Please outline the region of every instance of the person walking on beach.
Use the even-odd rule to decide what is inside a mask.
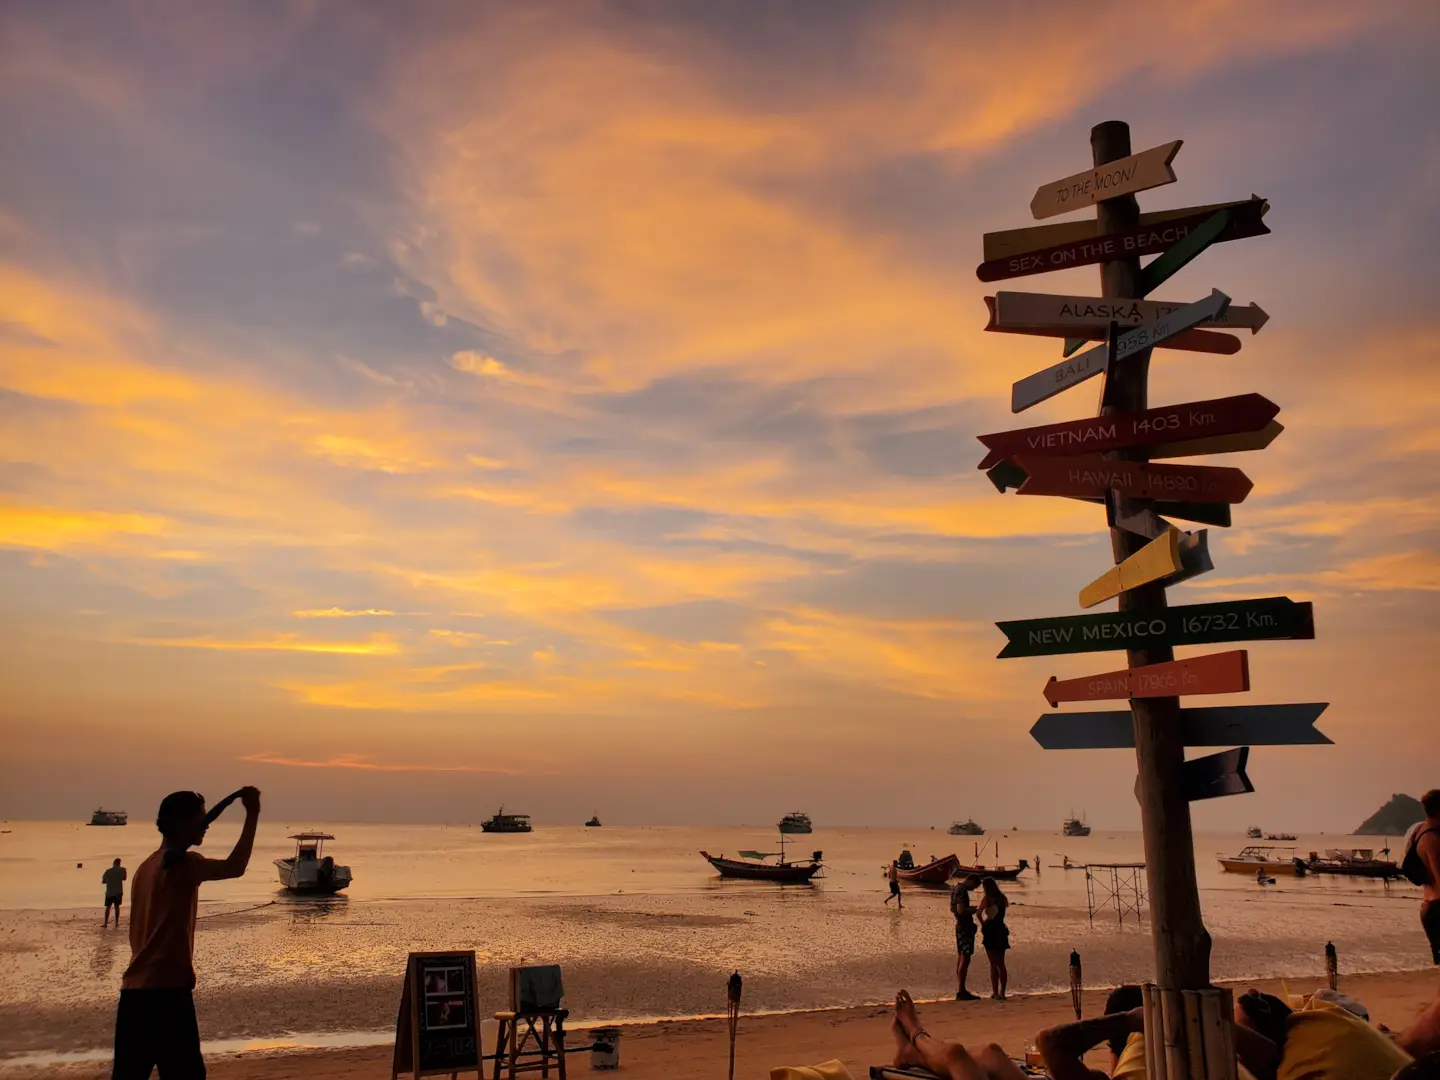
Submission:
[[[111,907],[113,906],[115,914],[115,926],[119,928],[121,907],[123,899],[124,883],[127,878],[127,873],[120,858],[115,858],[111,867],[102,872],[102,881],[105,887],[104,916],[102,928],[108,927]]]
[[[966,984],[970,965],[974,954],[977,934],[976,911],[971,902],[971,890],[979,887],[980,879],[972,875],[958,881],[952,889],[950,897],[950,909],[955,921],[955,936],[957,952],[957,989],[955,1001],[978,1001],[978,996],[968,991]]]
[[[1431,949],[1433,963],[1440,966],[1440,788],[1426,793],[1421,797],[1422,809],[1426,816],[1424,821],[1413,827],[1407,842],[1401,870],[1409,880],[1422,886],[1422,898],[1420,919]]]
[[[889,894],[883,903],[888,904],[891,899],[897,900],[897,908],[903,910],[903,902],[899,882],[897,861],[891,860],[887,874],[889,885]]]
[[[187,849],[202,843],[210,822],[203,795],[186,791],[171,793],[161,802],[155,823],[162,836],[162,845],[137,868],[132,897],[130,935],[132,959],[123,976],[116,1022],[112,1080],[147,1080],[156,1066],[163,1080],[203,1080],[206,1075],[192,994],[197,981],[192,960],[199,886],[204,882],[242,877],[251,857],[260,808],[260,792],[252,786],[237,792],[247,815],[239,838],[227,859],[208,859]]]
[[[981,925],[981,939],[990,967],[993,1000],[1005,1001],[1008,984],[1008,973],[1005,954],[1010,947],[1009,932],[1005,919],[1008,908],[1008,900],[993,877],[985,877],[981,883],[983,897],[980,911]]]

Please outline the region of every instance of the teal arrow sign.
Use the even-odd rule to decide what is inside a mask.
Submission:
[[[1282,704],[1180,709],[1180,716],[1185,745],[1189,747],[1251,745],[1304,745],[1329,744],[1333,742],[1313,725],[1329,703]],[[1051,713],[1040,716],[1029,734],[1045,749],[1118,749],[1134,747],[1132,711],[1128,710],[1076,713]],[[1187,797],[1194,796],[1187,783]]]
[[[1156,612],[1136,613],[1119,612],[1002,622],[995,624],[1009,638],[1006,647],[998,654],[999,658],[1025,657],[1160,646],[1194,645],[1243,641],[1314,638],[1313,613],[1311,602],[1295,602],[1284,596],[1258,599],[1180,606]]]

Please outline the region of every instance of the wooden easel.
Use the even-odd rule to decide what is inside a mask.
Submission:
[[[520,1073],[539,1072],[544,1079],[549,1077],[552,1066],[556,1069],[559,1080],[566,1080],[566,1062],[564,1022],[569,1011],[558,1007],[537,1009],[521,999],[520,983],[523,968],[511,967],[510,972],[511,1010],[495,1013],[498,1029],[492,1080],[500,1080],[503,1073],[507,1080],[513,1080]]]

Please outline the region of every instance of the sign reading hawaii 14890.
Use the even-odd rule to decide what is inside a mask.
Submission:
[[[1287,596],[1267,598],[1183,606],[1145,613],[1121,612],[1002,622],[995,624],[1009,639],[999,658],[1025,657],[1164,646],[1190,645],[1259,640],[1314,639],[1312,603],[1291,601]]]

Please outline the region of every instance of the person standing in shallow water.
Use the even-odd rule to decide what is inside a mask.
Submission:
[[[1010,948],[1009,931],[1005,920],[1008,909],[1008,900],[993,877],[986,877],[981,881],[982,899],[980,911],[982,944],[989,962],[992,987],[992,999],[1004,1001],[1008,985],[1008,972],[1006,964],[1006,951]]]
[[[102,873],[102,882],[105,886],[105,903],[103,927],[108,927],[112,905],[115,913],[115,926],[119,928],[121,907],[123,902],[124,883],[128,875],[120,858],[115,858],[111,867]]]
[[[897,900],[897,908],[903,910],[903,902],[899,883],[897,862],[893,859],[889,865],[887,875],[889,886],[889,894],[883,903],[888,904],[891,899]]]
[[[966,986],[969,968],[975,951],[977,933],[976,910],[971,903],[971,890],[979,887],[980,879],[972,875],[957,882],[952,889],[950,899],[950,909],[955,921],[955,931],[957,954],[957,992],[954,1000],[961,1001],[978,1000],[977,996],[969,991]]]
[[[260,792],[252,786],[237,792],[247,814],[238,842],[225,860],[208,859],[187,849],[202,843],[209,824],[204,798],[196,792],[174,792],[161,802],[156,822],[163,844],[139,866],[133,881],[129,935],[133,958],[124,973],[116,1019],[112,1080],[147,1080],[157,1066],[162,1080],[204,1080],[206,1075],[193,1000],[196,978],[193,963],[193,946],[199,887],[203,882],[242,877],[252,852],[260,806]]]

